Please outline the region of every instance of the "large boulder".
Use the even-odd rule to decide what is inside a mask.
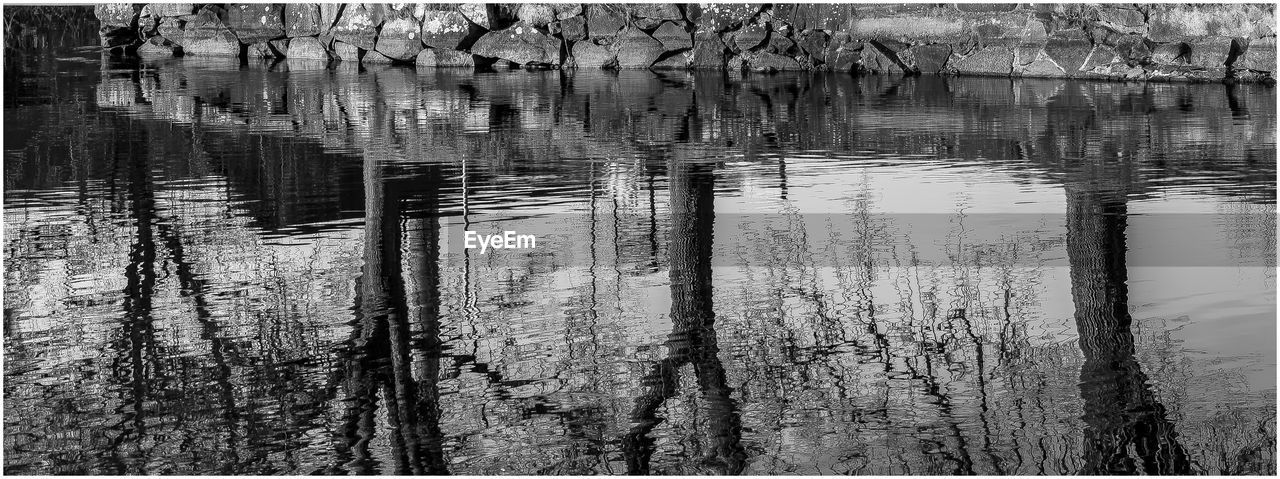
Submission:
[[[1162,65],[1181,65],[1186,63],[1189,50],[1186,44],[1182,42],[1171,42],[1158,45],[1152,50],[1151,62]]]
[[[864,45],[861,51],[861,57],[859,64],[862,71],[878,74],[903,74],[907,71],[903,66],[896,58],[895,54],[887,49],[878,47],[874,44],[869,42]]]
[[[543,27],[557,20],[555,11],[550,4],[530,3],[518,5],[517,17],[520,22],[538,27]]]
[[[339,60],[346,62],[358,62],[360,59],[360,49],[356,46],[336,39],[333,43],[333,55]]]
[[[1008,48],[997,46],[990,46],[977,51],[965,57],[949,63],[955,72],[963,74],[992,75],[1008,75],[1012,72],[1013,52]]]
[[[613,39],[626,25],[626,19],[625,12],[614,4],[588,4],[585,9],[588,38],[596,38]]]
[[[659,41],[668,51],[693,48],[693,42],[690,34],[681,27],[671,22],[665,22],[652,33],[653,38]]]
[[[457,6],[457,11],[464,16],[467,20],[485,29],[491,28],[490,18],[487,5],[482,3],[462,3]]]
[[[727,47],[720,39],[717,35],[710,34],[696,36],[693,49],[689,54],[688,67],[692,69],[722,69],[725,65],[725,54]]]
[[[141,4],[119,3],[110,3],[106,4],[99,4],[94,7],[94,13],[102,27],[132,28],[137,20],[142,6]]]
[[[172,57],[176,54],[181,52],[181,47],[168,40],[163,37],[155,36],[150,38],[137,48],[136,54],[143,59],[158,59]]]
[[[474,28],[465,15],[457,11],[437,10],[427,10],[422,13],[420,40],[430,47],[441,49],[450,49],[459,50],[466,49],[483,33],[482,29]]]
[[[286,56],[291,59],[318,60],[329,60],[329,55],[325,48],[316,37],[294,37],[289,44],[289,49]]]
[[[788,56],[765,52],[749,52],[744,54],[747,68],[753,71],[765,72],[778,71],[787,71],[800,70],[801,66],[798,61],[793,58]]]
[[[378,36],[375,51],[392,59],[406,61],[415,59],[424,47],[419,35],[420,26],[413,18],[402,18],[386,21],[383,25]]]
[[[618,67],[626,69],[647,68],[653,64],[666,50],[660,42],[637,28],[629,28],[617,36],[615,47],[618,60]]]
[[[1148,38],[1156,42],[1170,42],[1179,41],[1192,37],[1216,36],[1231,37],[1262,37],[1275,35],[1275,25],[1274,6],[1262,4],[1153,4],[1149,6],[1147,22],[1149,26]]]
[[[251,44],[264,42],[284,36],[283,6],[276,4],[232,4],[227,7],[227,26],[237,37],[241,43]]]
[[[581,4],[573,3],[556,3],[551,5],[555,13],[556,19],[563,20],[580,16],[583,11],[583,7]]]
[[[1269,38],[1256,39],[1252,40],[1244,52],[1236,61],[1232,66],[1236,68],[1258,71],[1272,72],[1276,71],[1277,65],[1276,55],[1277,51],[1276,41],[1276,37],[1267,37]]]
[[[453,50],[428,48],[421,51],[416,58],[415,64],[420,67],[460,68],[467,67],[475,67],[475,62],[473,56],[469,53]]]
[[[320,6],[315,4],[289,3],[285,5],[284,14],[285,35],[289,37],[296,37],[309,36],[321,34],[328,25],[323,25]]]
[[[189,3],[153,3],[146,6],[144,10],[150,14],[159,17],[173,17],[192,14],[195,10],[195,4]]]
[[[480,56],[507,60],[523,65],[554,65],[560,63],[560,40],[543,34],[530,25],[518,23],[504,30],[489,32],[480,37],[471,47],[472,53]]]
[[[1132,8],[1116,6],[1100,6],[1096,8],[1099,24],[1114,31],[1124,34],[1145,34],[1147,30],[1146,18],[1142,12]]]
[[[573,42],[587,38],[586,19],[580,16],[575,16],[556,22],[553,33],[559,33],[563,39]]]
[[[595,44],[589,41],[581,41],[574,44],[572,49],[573,65],[579,68],[613,68],[617,66],[618,62],[616,52],[609,47]]]
[[[340,17],[331,30],[332,35],[338,40],[365,50],[373,50],[376,45],[377,28],[381,25],[375,23],[373,15],[365,8],[364,4],[347,4]]]
[[[1225,68],[1227,62],[1230,57],[1236,42],[1234,38],[1224,37],[1208,37],[1191,41],[1188,59],[1190,64],[1194,66],[1208,68]]]
[[[844,28],[852,17],[853,5],[841,3],[786,3],[775,5],[774,10],[775,19],[787,22],[799,31],[810,30],[839,30]]]
[[[240,42],[234,33],[227,27],[222,18],[223,10],[206,5],[199,13],[185,17],[185,25],[181,32],[181,39],[178,43],[183,47],[183,54],[197,56],[240,56]]]
[[[632,15],[639,18],[646,18],[660,21],[665,20],[683,20],[683,15],[676,4],[668,3],[640,3],[636,4],[629,4],[628,6]]]
[[[769,33],[768,29],[761,25],[755,24],[749,24],[732,33],[732,46],[736,47],[736,51],[748,51],[763,44],[768,37]]]
[[[756,3],[702,3],[688,5],[688,14],[689,20],[697,25],[699,33],[717,33],[733,29],[742,24],[749,21],[760,11],[762,4]]]
[[[1079,70],[1091,53],[1093,46],[1087,35],[1081,30],[1064,30],[1055,32],[1048,39],[1044,47],[1044,53],[1065,71],[1069,75],[1073,74]]]
[[[910,49],[911,53],[914,58],[916,67],[921,74],[935,74],[944,71],[947,62],[951,54],[952,49],[950,45],[944,44],[929,44],[915,46]]]

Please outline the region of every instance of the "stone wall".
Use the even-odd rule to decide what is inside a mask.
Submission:
[[[818,70],[886,74],[955,74],[1143,80],[1274,81],[1276,66],[1276,28],[1273,4],[662,4],[101,4],[96,7],[103,45],[115,53],[152,58],[179,55],[209,55],[319,62],[402,63],[430,67],[513,68],[723,69],[733,71]]]

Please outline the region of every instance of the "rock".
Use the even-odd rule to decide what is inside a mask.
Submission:
[[[491,28],[490,20],[486,4],[478,3],[465,3],[457,5],[457,12],[464,16],[469,21],[483,28],[487,29]],[[424,25],[426,20],[424,16]]]
[[[1254,38],[1275,35],[1274,5],[1252,4],[1153,4],[1148,7],[1147,22],[1149,26],[1148,38],[1157,43],[1181,41],[1190,37],[1217,36]]]
[[[227,7],[227,18],[226,23],[229,29],[234,33],[241,43],[252,44],[261,43],[284,36],[283,6],[276,4],[232,4]]]
[[[585,9],[587,26],[587,31],[589,38],[605,38],[610,39],[614,37],[626,26],[625,13],[615,5],[605,4],[588,4]]]
[[[551,5],[555,13],[556,20],[564,20],[580,16],[583,12],[583,8],[581,4],[571,3],[557,3]]]
[[[391,64],[395,60],[377,51],[367,51],[360,61],[365,64]]]
[[[562,38],[568,41],[575,42],[587,38],[586,19],[580,16],[574,16],[558,22],[558,29]]]
[[[1032,58],[1025,66],[1021,67],[1018,71],[1021,75],[1031,77],[1062,77],[1066,75],[1066,71],[1046,55],[1041,54]]]
[[[285,39],[278,39],[269,41],[268,44],[277,57],[288,57],[288,51],[289,39]]]
[[[635,68],[647,68],[655,62],[666,50],[661,43],[639,29],[630,28],[619,34],[615,44],[618,61],[618,67],[626,69]]]
[[[1049,38],[1044,47],[1044,53],[1050,58],[1068,74],[1072,74],[1078,71],[1091,52],[1093,46],[1088,37],[1082,30],[1055,31]]]
[[[392,59],[405,61],[412,60],[422,51],[423,45],[419,35],[420,25],[410,17],[386,21],[382,27],[377,38],[375,51]]]
[[[1225,68],[1235,45],[1235,40],[1227,37],[1208,37],[1190,42],[1188,62],[1194,66],[1209,68]]]
[[[659,60],[653,64],[650,68],[656,70],[683,70],[688,68],[688,56],[684,53],[677,53],[666,58]]]
[[[162,17],[159,21],[154,33],[181,44],[185,29],[179,25],[184,22],[178,18],[168,17]]]
[[[139,13],[142,7],[140,4],[118,3],[109,3],[107,4],[99,4],[94,7],[94,13],[102,27],[133,28],[139,16]]]
[[[709,34],[698,36],[695,40],[693,50],[689,53],[688,67],[692,69],[721,69],[725,67],[725,52],[727,49],[726,45],[721,41],[719,37],[713,34]]]
[[[1186,44],[1181,42],[1158,44],[1151,54],[1151,62],[1163,65],[1174,65],[1185,64],[1188,51]]]
[[[822,58],[823,62],[833,71],[844,72],[850,72],[856,67],[861,57],[861,52],[862,44],[853,41],[849,34],[843,32],[839,32],[833,35],[825,53]]]
[[[954,71],[964,74],[991,75],[1009,75],[1012,70],[1013,52],[1006,48],[997,46],[989,46],[956,61],[949,62]]]
[[[693,47],[693,42],[689,33],[679,26],[671,22],[665,22],[653,32],[652,36],[662,44],[666,50],[670,51],[691,48]]]
[[[1233,67],[1243,69],[1256,71],[1275,72],[1277,65],[1276,55],[1277,51],[1275,36],[1266,38],[1252,40],[1242,55],[1234,62]]]
[[[895,39],[905,41],[935,43],[961,43],[970,37],[969,21],[958,17],[941,17],[925,15],[896,15],[885,17],[872,16],[868,17],[856,16],[852,18],[847,31],[855,37],[863,39]],[[980,36],[1010,37],[1010,42],[1016,42],[1017,33],[1026,22],[1026,15],[1016,14],[1003,14],[1001,18],[1022,18],[1016,29],[996,26],[993,22],[986,27],[980,26],[976,28]],[[994,33],[988,32],[991,28],[1001,28]],[[995,21],[994,17],[988,20]]]
[[[852,17],[853,5],[837,3],[788,4],[776,4],[774,8],[775,18],[791,25],[798,31],[811,30],[828,30],[832,31],[844,29]]]
[[[486,33],[472,45],[471,50],[473,54],[485,57],[504,59],[523,65],[538,64],[556,65],[560,62],[559,54],[560,40],[542,34],[530,25],[518,23],[504,30]]]
[[[322,34],[325,26],[321,18],[321,7],[315,4],[289,3],[285,5],[284,14],[285,35],[289,37],[297,37]]]
[[[333,53],[336,58],[343,61],[354,62],[358,62],[360,58],[359,54],[360,50],[357,46],[341,41],[335,40],[333,44]]]
[[[747,25],[733,33],[733,43],[739,51],[748,51],[762,44],[768,37],[769,32],[765,27],[757,24]]]
[[[181,48],[172,42],[160,36],[156,36],[150,38],[137,49],[136,54],[140,57],[146,59],[155,59],[172,57],[181,52]]]
[[[376,44],[376,33],[379,25],[374,22],[374,18],[367,10],[363,4],[346,4],[346,8],[342,11],[341,16],[330,31],[336,39],[361,49],[370,50],[374,49]]]
[[[894,54],[886,49],[877,47],[874,43],[866,43],[861,50],[860,69],[866,72],[878,74],[905,74],[906,70],[900,62],[895,58],[889,56]]]
[[[801,50],[811,57],[819,57],[825,51],[831,37],[825,32],[818,30],[811,30],[800,33],[797,43]]]
[[[745,54],[746,65],[750,70],[763,72],[778,71],[789,71],[800,70],[801,66],[794,58],[782,55],[766,52],[750,52]]]
[[[1134,34],[1122,37],[1114,43],[1114,48],[1117,54],[1128,63],[1135,64],[1148,62],[1152,54],[1152,47],[1149,43],[1143,36]]]
[[[185,17],[186,25],[182,30],[181,44],[183,48],[184,55],[205,56],[240,56],[240,41],[223,22],[219,14],[223,12],[219,9],[206,7],[197,14]]]
[[[1084,72],[1101,73],[1106,70],[1109,65],[1123,61],[1114,49],[1105,45],[1096,45],[1084,63],[1078,70]]]
[[[519,5],[517,15],[519,21],[537,27],[544,27],[550,23],[557,20],[555,12],[551,6],[547,4],[529,3]]]
[[[469,53],[452,50],[425,49],[417,55],[415,63],[421,67],[439,67],[443,68],[448,67],[452,68],[471,67],[475,67],[475,62],[473,56]]]
[[[628,5],[630,11],[635,17],[659,20],[683,20],[683,16],[676,4],[668,3],[640,3]]]
[[[955,6],[960,12],[983,13],[1009,12],[1017,9],[1019,5],[1015,3],[956,3]]]
[[[451,50],[458,50],[467,49],[478,37],[483,31],[473,31],[472,25],[464,14],[456,11],[436,10],[425,10],[422,14],[420,40],[427,45],[436,49]]]
[[[717,33],[729,30],[749,21],[760,11],[762,5],[757,3],[703,3],[701,4],[689,4],[689,20],[696,24],[699,33]]]
[[[320,3],[320,26],[322,34],[331,34],[331,30],[337,22],[341,13],[344,9],[343,4],[333,3]]]
[[[929,44],[915,46],[910,49],[915,60],[916,67],[921,74],[936,74],[943,71],[950,56],[952,50],[949,44]]]
[[[1103,26],[1124,34],[1145,34],[1147,31],[1147,25],[1145,17],[1140,11],[1128,8],[1124,8],[1108,6],[1100,6],[1096,8],[1098,18],[1098,22]]]
[[[772,53],[789,56],[799,53],[796,43],[779,32],[774,32],[769,38],[765,51]]]
[[[298,37],[290,40],[287,54],[287,58],[305,60],[328,60],[329,56],[326,50],[319,40],[314,37]]]
[[[185,15],[189,15],[195,12],[195,4],[189,3],[152,3],[143,8],[148,11],[152,15],[159,17],[173,17]]]
[[[602,45],[597,45],[587,41],[581,41],[574,44],[572,50],[574,65],[579,68],[613,68],[617,66],[617,54],[611,49]]]
[[[257,59],[272,58],[277,57],[275,53],[270,47],[266,41],[248,45],[246,49],[246,54],[248,58]]]

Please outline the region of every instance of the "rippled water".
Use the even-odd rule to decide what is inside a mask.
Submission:
[[[54,57],[8,64],[4,114],[5,473],[440,473],[1061,474],[1138,471],[1152,473],[1275,474],[1275,89],[1256,86],[1100,83],[976,78],[855,78],[839,75],[718,75],[636,72],[467,72],[178,60],[140,65],[64,48]],[[460,246],[463,230],[535,232],[537,248],[480,252]]]

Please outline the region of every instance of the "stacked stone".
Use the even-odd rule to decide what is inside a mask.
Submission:
[[[709,69],[739,71],[821,70],[883,74],[966,74],[1037,77],[1272,81],[1276,70],[1274,5],[1070,4],[645,4],[99,4],[103,46],[144,56],[219,55],[314,60],[472,67]]]

